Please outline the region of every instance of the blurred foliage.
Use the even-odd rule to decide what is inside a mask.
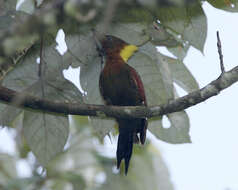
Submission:
[[[128,42],[139,46],[139,51],[129,60],[129,64],[138,71],[144,84],[147,98],[149,105],[160,105],[178,97],[174,84],[178,85],[188,93],[198,89],[198,83],[183,63],[190,45],[203,52],[207,31],[207,21],[201,4],[205,1],[195,0],[95,0],[56,0],[26,0],[22,1],[12,0],[0,0],[0,84],[10,88],[25,93],[53,101],[69,102],[77,104],[87,103],[102,104],[103,102],[99,94],[98,83],[99,74],[101,70],[101,60],[96,50],[92,28],[99,32],[105,32],[121,38]],[[89,117],[58,115],[53,115],[15,108],[1,103],[0,108],[0,125],[15,129],[15,155],[0,153],[0,189],[9,190],[29,190],[38,189],[61,190],[69,189],[77,190],[85,189],[89,190],[104,189],[155,189],[172,190],[173,186],[170,180],[169,173],[157,148],[148,139],[145,147],[135,146],[129,172],[127,178],[123,174],[123,165],[119,173],[115,168],[115,150],[110,150],[110,155],[106,155],[107,146],[102,142],[109,137],[115,145],[115,120]],[[166,115],[170,123],[169,129],[163,126],[161,117],[149,119],[149,129],[157,138],[170,143],[190,143],[189,118],[185,111],[182,111]],[[62,72],[70,66],[76,68],[80,67],[80,84],[85,92],[80,92],[72,82],[65,79]],[[238,0],[206,0],[215,7],[228,11],[237,12]],[[64,29],[67,51],[62,55],[56,50],[57,44],[54,39],[59,29]],[[18,160],[26,160],[31,174],[24,178],[17,171]],[[156,46],[164,46],[173,54],[174,58],[166,56],[156,50]],[[31,159],[31,151],[36,155],[37,160]],[[21,97],[15,101],[21,101]],[[43,165],[45,170],[41,171]]]

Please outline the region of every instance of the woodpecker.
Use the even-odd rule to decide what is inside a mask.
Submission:
[[[145,93],[143,84],[141,79],[138,73],[134,68],[127,64],[128,59],[138,50],[137,46],[129,44],[121,39],[114,36],[109,35],[105,35],[100,41],[102,51],[105,57],[105,63],[104,67],[100,73],[99,84],[100,93],[102,97],[107,105],[126,106],[147,106]],[[133,147],[133,143],[138,143],[145,144],[147,125],[147,118],[138,118],[124,119],[115,117],[118,124],[119,130],[119,136],[117,146],[117,150],[116,154],[117,160],[117,167],[119,170],[122,159],[124,159],[125,165],[125,175],[127,175],[130,160],[132,155]]]

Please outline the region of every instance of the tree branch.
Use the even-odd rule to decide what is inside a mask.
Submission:
[[[21,93],[15,91],[2,86],[0,86],[0,101],[1,101],[7,104],[11,104],[14,106],[25,108],[29,108],[38,111],[42,111],[54,114],[64,114],[92,116],[105,117],[137,118],[161,116],[162,115],[180,111],[202,102],[213,96],[217,95],[223,90],[227,88],[233,84],[238,81],[238,66],[227,72],[222,73],[218,78],[199,90],[192,92],[185,96],[170,101],[166,104],[155,106],[150,106],[146,107],[140,106],[135,106],[127,107],[98,105],[82,104],[77,104],[58,102],[45,100],[40,98],[29,95],[24,94],[24,98],[20,104],[14,105],[14,100],[22,96]]]

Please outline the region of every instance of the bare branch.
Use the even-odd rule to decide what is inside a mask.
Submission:
[[[220,63],[221,72],[224,73],[225,71],[223,60],[222,48],[220,39],[219,35],[219,31],[217,31],[217,43],[218,51],[219,55]]]
[[[218,94],[223,90],[227,88],[233,84],[238,81],[238,66],[227,72],[222,73],[218,78],[199,90],[192,92],[185,96],[170,101],[166,104],[155,106],[151,106],[147,107],[139,106],[127,107],[98,105],[82,104],[69,103],[50,101],[29,95],[25,95],[24,101],[22,101],[20,105],[12,105],[15,106],[25,108],[32,109],[36,111],[42,111],[54,114],[75,115],[95,116],[100,117],[106,117],[136,118],[151,117],[160,116],[166,114],[180,111],[202,102]],[[12,90],[2,86],[0,86],[0,100],[5,103],[11,104],[16,97],[21,96],[21,93]]]

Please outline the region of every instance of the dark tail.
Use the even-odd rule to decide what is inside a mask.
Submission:
[[[125,174],[127,174],[129,166],[129,163],[132,155],[133,145],[133,140],[134,142],[138,141],[137,142],[139,141],[134,139],[138,139],[137,134],[138,132],[140,135],[140,140],[141,144],[144,144],[146,136],[147,123],[146,119],[118,119],[117,121],[119,125],[119,135],[117,147],[117,168],[119,169],[121,161],[124,159],[125,163]]]
[[[123,158],[125,161],[125,174],[127,174],[130,160],[131,158],[133,147],[133,131],[124,130],[120,130],[119,135],[117,147],[117,167],[119,170],[120,164]]]

